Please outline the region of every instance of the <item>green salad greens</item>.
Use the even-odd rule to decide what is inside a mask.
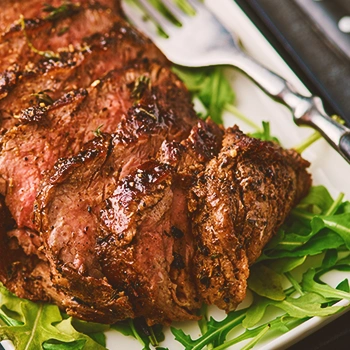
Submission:
[[[100,324],[96,324],[75,320],[61,313],[56,305],[45,304],[41,303],[35,303],[28,300],[18,298],[9,292],[0,284],[0,340],[7,339],[12,341],[17,350],[36,350],[40,349],[49,350],[58,350],[105,349],[105,337],[103,332],[110,327]]]
[[[281,335],[315,316],[329,316],[342,311],[347,307],[336,305],[339,300],[350,300],[350,291],[348,278],[343,278],[336,287],[325,283],[323,277],[331,271],[350,272],[350,202],[344,199],[343,193],[334,199],[324,186],[316,186],[311,188],[310,192],[291,213],[276,235],[269,243],[256,263],[252,266],[248,284],[251,302],[248,306],[229,313],[223,320],[216,320],[212,317],[208,318],[207,306],[201,310],[202,318],[197,325],[202,335],[194,339],[182,329],[171,328],[174,339],[182,344],[184,348],[190,350],[209,349],[221,350],[243,341],[241,349],[252,349],[262,338]],[[164,339],[161,326],[148,327],[143,319],[128,320],[109,326],[75,320],[59,311],[57,306],[33,302],[16,297],[0,285],[0,340],[8,339],[13,342],[17,350],[92,350],[105,349],[106,343],[104,332],[109,329],[113,329],[124,335],[136,338],[140,344],[140,349],[166,349],[159,345]],[[270,134],[270,124],[264,121],[261,128],[244,116],[235,106],[235,95],[222,67],[195,69],[172,67],[185,83],[192,95],[200,117],[205,119],[209,116],[218,123],[222,123],[224,112],[230,112],[256,130],[250,135],[267,141],[280,142]],[[160,0],[150,0],[153,6],[176,24],[181,26]],[[184,0],[175,0],[179,7],[190,15],[194,15],[193,8]],[[300,152],[321,137],[316,133],[297,148]],[[55,15],[54,10],[50,8],[50,14]],[[139,4],[137,0],[132,1]]]

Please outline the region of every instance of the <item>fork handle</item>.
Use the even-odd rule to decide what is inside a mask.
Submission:
[[[231,64],[238,68],[260,86],[263,91],[286,106],[292,111],[295,123],[298,125],[307,125],[317,130],[328,142],[328,143],[350,163],[350,129],[332,119],[325,111],[321,99],[316,96],[306,96],[299,94],[291,84],[283,78],[265,67],[250,57],[242,53],[238,59],[234,59]]]

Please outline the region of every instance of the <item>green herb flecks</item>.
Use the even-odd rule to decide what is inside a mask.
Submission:
[[[96,130],[93,131],[94,136],[96,137],[100,137],[102,136],[102,132],[101,130],[103,126],[103,124],[102,124],[98,126]]]
[[[20,15],[19,23],[20,23],[22,29],[27,42],[27,44],[31,50],[32,51],[35,53],[47,58],[54,58],[58,59],[60,57],[59,54],[49,50],[47,51],[43,51],[36,49],[32,43],[31,42],[26,31],[26,27],[25,22],[23,15]]]
[[[137,111],[145,114],[151,118],[156,121],[157,119],[156,115],[155,115],[144,108],[140,107],[139,108],[138,106]]]
[[[63,18],[68,17],[75,13],[80,9],[80,5],[78,4],[74,4],[69,1],[65,1],[61,6],[55,7],[49,4],[44,4],[43,11],[44,12],[48,13],[45,17],[44,19],[52,21],[55,20]]]
[[[140,100],[145,91],[150,88],[150,78],[143,75],[136,80],[134,87],[131,94],[132,97],[137,100]]]
[[[45,91],[36,92],[38,93],[34,93],[30,96],[34,96],[39,104],[42,103],[46,105],[44,106],[50,105],[54,103],[54,100],[47,94],[52,90],[43,90]]]
[[[60,28],[57,33],[58,36],[61,36],[68,32],[69,28],[69,26],[65,26],[61,28]]]

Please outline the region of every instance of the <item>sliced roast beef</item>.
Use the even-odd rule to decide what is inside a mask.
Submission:
[[[194,128],[188,140],[181,145],[173,142],[164,145],[161,157],[163,162],[149,161],[139,167],[142,162],[155,155],[164,138],[179,140],[187,134],[191,118],[181,132],[172,124],[175,116],[161,115],[164,105],[150,108],[150,96],[146,96],[131,111],[111,144],[107,135],[102,135],[87,147],[85,151],[72,159],[64,160],[56,165],[56,171],[44,186],[38,199],[37,218],[46,243],[46,254],[49,258],[53,269],[54,283],[68,295],[74,294],[83,303],[98,309],[104,302],[99,291],[100,284],[107,279],[115,291],[114,301],[127,297],[135,315],[146,317],[150,325],[157,322],[166,323],[171,321],[197,318],[192,312],[200,307],[200,300],[193,287],[192,266],[193,247],[189,220],[186,214],[186,201],[181,192],[190,185],[196,153],[205,160],[208,154],[219,147],[214,145],[214,137],[206,128],[204,122]],[[185,163],[185,157],[191,165],[190,173],[181,175],[188,178],[181,189],[176,187],[182,182],[174,172],[174,163]],[[120,314],[111,312],[101,320],[97,314],[91,319],[100,321],[117,320]],[[168,82],[169,89],[173,97],[170,101],[177,103],[175,84],[171,90]],[[207,134],[213,141],[206,144],[203,140]],[[117,186],[118,178],[127,174]],[[114,220],[119,221],[119,228],[115,228]],[[89,318],[84,312],[78,317]],[[164,72],[164,79],[168,80],[168,73]],[[101,228],[100,214],[104,223]],[[174,211],[174,203],[179,210]]]
[[[196,120],[189,97],[182,83],[167,69],[154,65],[149,68],[150,74],[146,71],[142,78],[130,85],[135,102],[121,122],[112,139],[102,134],[92,143],[87,145],[84,151],[74,158],[62,160],[56,166],[55,171],[43,184],[38,199],[36,213],[37,225],[43,236],[47,256],[51,264],[55,283],[67,293],[76,295],[82,302],[98,309],[101,302],[98,286],[104,281],[104,273],[97,254],[93,254],[98,237],[103,237],[98,221],[105,199],[112,195],[118,180],[128,175],[142,163],[155,155],[161,144],[165,139],[178,141],[187,136]],[[113,286],[115,291],[114,302],[119,303],[121,298],[129,297],[120,286]],[[117,312],[113,312],[98,321],[105,322],[111,319],[121,319]],[[180,98],[183,102],[181,108],[176,108]],[[158,320],[160,316],[148,316]],[[83,313],[80,317],[89,317]],[[73,234],[77,241],[71,238]],[[62,281],[68,282],[62,285]]]
[[[61,11],[57,10],[52,10],[45,19],[26,19],[18,17],[18,21],[11,26],[8,31],[2,35],[0,43],[0,72],[15,66],[22,70],[33,65],[43,57],[48,57],[54,59],[59,58],[59,50],[74,50],[75,47],[84,49],[85,44],[83,39],[95,33],[102,32],[107,32],[112,26],[117,16],[111,10],[98,4],[91,4],[87,2],[81,5],[69,3],[60,7]]]
[[[76,298],[61,291],[55,288],[51,280],[51,274],[48,262],[41,256],[40,258],[35,254],[30,254],[22,248],[23,241],[28,241],[28,239],[19,236],[27,234],[22,230],[13,230],[7,233],[13,227],[14,223],[9,212],[6,207],[2,197],[0,197],[0,282],[4,284],[8,289],[19,297],[28,299],[35,301],[57,302],[59,299],[59,305],[73,315],[77,314],[92,315],[88,318],[93,318],[93,315],[99,314],[101,318],[105,316],[113,305],[114,290],[110,290],[101,282],[98,288],[100,295],[108,295],[103,299],[112,300],[104,305],[100,304],[100,309],[96,310],[92,309],[89,305],[85,305],[79,302]],[[125,303],[118,306],[119,318],[121,319],[134,316]],[[123,303],[122,297],[118,303]],[[31,235],[36,233],[27,232]]]
[[[48,300],[46,292],[41,283],[42,278],[50,280],[49,274],[43,275],[32,276],[31,274],[34,268],[41,263],[37,255],[35,254],[28,256],[25,252],[26,248],[22,248],[17,237],[8,235],[8,232],[12,232],[16,235],[15,223],[9,211],[6,206],[3,196],[0,196],[0,282],[4,284],[12,292],[21,297],[28,298],[32,300],[41,300],[46,301]],[[28,237],[26,232],[17,233],[17,235],[24,235],[24,238],[20,237],[20,240],[27,243],[27,247],[29,249],[28,245],[32,245],[34,240],[33,237]]]
[[[19,19],[19,15],[22,14],[27,18],[38,18],[44,17],[45,13],[43,11],[43,0],[34,0],[30,1],[22,0],[2,0],[2,8],[0,14],[0,32],[2,33],[7,32],[10,26]],[[61,0],[49,0],[45,3],[55,6],[59,6],[62,2]]]
[[[77,5],[79,6],[87,4],[85,3],[93,4],[97,3],[109,8],[111,10],[116,13],[121,13],[120,4],[120,0],[44,0],[2,0],[1,4],[2,6],[0,14],[0,32],[5,33],[9,31],[11,27],[15,26],[21,13],[28,20],[51,18],[61,16],[67,13],[67,7],[73,5]]]
[[[2,128],[7,129],[21,122],[17,117],[23,108],[40,103],[47,105],[61,96],[64,92],[81,87],[86,88],[92,83],[97,83],[108,72],[113,69],[118,69],[132,64],[133,61],[143,59],[156,60],[167,66],[166,59],[152,43],[135,32],[124,20],[120,19],[114,23],[112,30],[105,34],[96,33],[86,40],[86,44],[89,49],[83,51],[61,52],[61,60],[46,59],[39,62],[35,67],[23,72],[18,69],[14,72],[7,71],[2,85],[0,79],[0,95],[4,96],[0,102],[0,121]]]
[[[233,309],[244,299],[248,272],[248,264],[252,264],[260,254],[265,245],[277,231],[291,209],[308,191],[311,183],[310,175],[305,171],[309,164],[294,151],[287,151],[273,143],[265,142],[249,137],[235,127],[226,130],[223,142],[223,147],[219,155],[210,162],[193,189],[191,208],[193,220],[193,231],[197,244],[197,249],[194,263],[197,279],[197,286],[205,301],[210,304],[214,304],[228,311]]]
[[[34,228],[31,216],[35,197],[44,172],[51,169],[55,162],[60,158],[74,155],[78,153],[83,144],[94,137],[94,131],[113,132],[117,130],[121,118],[136,100],[135,91],[143,88],[142,78],[148,80],[154,91],[160,89],[159,96],[167,93],[168,88],[165,84],[173,78],[173,87],[177,82],[173,76],[168,77],[169,71],[156,66],[150,67],[146,64],[130,69],[112,72],[103,79],[86,90],[82,89],[68,94],[47,108],[32,107],[24,111],[20,116],[26,123],[12,129],[4,135],[1,142],[0,165],[0,173],[6,184],[2,190],[10,210],[19,228],[23,227]],[[19,166],[13,167],[13,162]],[[146,126],[145,122],[140,128]],[[148,85],[144,87],[148,89]]]

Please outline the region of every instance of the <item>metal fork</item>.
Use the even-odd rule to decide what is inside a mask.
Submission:
[[[321,99],[316,96],[304,96],[298,93],[294,87],[288,81],[266,68],[242,51],[235,37],[226,29],[206,6],[197,0],[188,0],[197,13],[193,16],[188,16],[177,8],[172,0],[163,0],[164,4],[171,10],[182,24],[182,26],[176,25],[161,15],[145,0],[136,0],[160,25],[169,36],[169,39],[162,36],[150,27],[148,22],[139,16],[135,16],[135,9],[123,0],[122,4],[127,17],[143,32],[152,39],[169,60],[176,64],[189,67],[200,67],[218,65],[229,65],[238,68],[256,83],[263,91],[276,100],[289,108],[292,112],[294,120],[297,125],[307,125],[319,131],[332,147],[337,151],[350,163],[350,129],[332,119],[324,110]]]

